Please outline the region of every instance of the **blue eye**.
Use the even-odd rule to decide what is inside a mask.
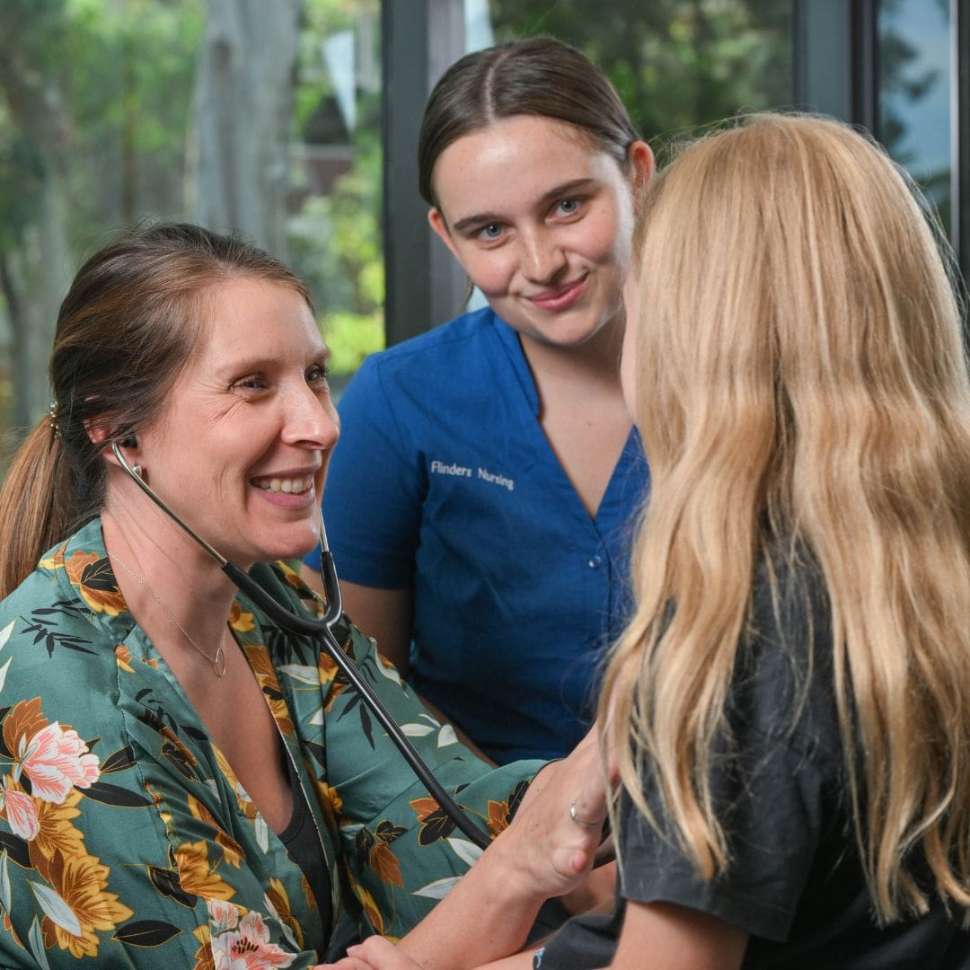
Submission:
[[[502,225],[495,223],[491,223],[484,226],[478,230],[477,234],[479,238],[485,241],[495,241],[501,237],[503,230]]]
[[[570,216],[576,214],[579,210],[581,206],[581,201],[577,199],[563,199],[558,202],[556,207],[559,214]]]
[[[325,384],[328,379],[328,370],[323,364],[318,364],[310,367],[307,372],[306,379],[309,384]]]

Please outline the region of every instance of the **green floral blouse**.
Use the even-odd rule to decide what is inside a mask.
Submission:
[[[46,557],[0,608],[0,967],[98,966],[255,970],[273,967],[304,968],[335,957],[352,938],[377,932],[395,937],[409,931],[479,854],[431,799],[328,656],[285,635],[241,595],[233,606],[230,625],[259,683],[309,800],[330,875],[330,904],[319,908],[307,881],[244,791],[164,661],[127,611],[104,547],[99,519],[94,520]],[[345,619],[338,638],[447,788],[493,834],[505,827],[538,764],[533,761],[491,770],[458,743],[451,728],[434,720],[369,641]],[[316,611],[319,603],[285,565],[255,566],[256,579],[292,605]]]

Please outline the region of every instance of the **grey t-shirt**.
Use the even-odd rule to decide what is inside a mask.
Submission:
[[[660,837],[626,798],[621,805],[618,837],[623,861],[619,899],[612,915],[575,918],[558,933],[535,963],[544,970],[592,970],[610,963],[622,924],[625,900],[675,903],[716,916],[750,934],[743,970],[967,970],[970,966],[970,936],[935,903],[925,918],[880,928],[875,921],[851,826],[844,763],[834,697],[829,612],[821,579],[806,565],[793,578],[778,570],[779,623],[764,569],[756,584],[750,628],[740,649],[727,716],[728,728],[718,742],[711,779],[719,818],[728,834],[732,862],[726,874],[708,883],[699,877],[669,829]],[[658,819],[664,817],[653,779],[648,777],[643,790]]]

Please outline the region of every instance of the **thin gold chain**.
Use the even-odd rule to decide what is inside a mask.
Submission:
[[[174,617],[170,616],[171,621],[176,626],[190,646],[209,663],[218,678],[223,678],[226,671],[226,656],[222,643],[218,646],[215,654],[211,656],[197,644],[187,631]],[[125,572],[139,583],[162,611],[168,613],[169,609],[159,598],[145,578],[121,560],[115,553],[108,558],[112,564],[117,563]]]

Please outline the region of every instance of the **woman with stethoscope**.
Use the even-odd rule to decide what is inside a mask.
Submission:
[[[344,394],[340,409],[345,436],[330,469],[325,507],[347,611],[409,678],[424,700],[443,712],[495,761],[558,756],[571,749],[587,730],[601,647],[619,635],[626,614],[625,577],[631,517],[644,495],[648,471],[621,394],[618,367],[625,317],[621,288],[628,268],[635,190],[648,182],[654,161],[605,75],[578,51],[551,38],[535,38],[466,55],[446,72],[431,95],[421,129],[419,152],[421,192],[430,205],[429,222],[487,300],[487,306],[367,360]],[[310,556],[305,573],[312,583],[320,561]]]

